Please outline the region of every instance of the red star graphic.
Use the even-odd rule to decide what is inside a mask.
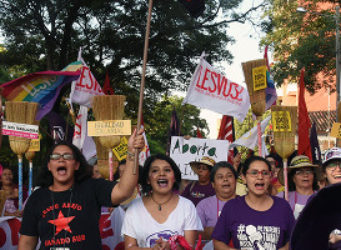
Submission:
[[[56,230],[55,235],[57,235],[61,230],[65,230],[71,233],[73,233],[72,232],[68,224],[73,220],[75,216],[65,217],[64,216],[61,211],[60,211],[57,219],[53,220],[49,220],[48,222],[56,226]]]

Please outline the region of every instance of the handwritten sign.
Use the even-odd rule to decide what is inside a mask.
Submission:
[[[2,131],[3,135],[7,135],[19,137],[22,137],[30,139],[38,139],[39,134],[39,127],[36,125],[25,124],[3,121],[2,124]]]
[[[254,91],[261,90],[261,89],[265,89],[267,86],[266,74],[267,68],[266,66],[262,66],[258,67],[252,68],[253,86]]]
[[[291,132],[292,128],[290,113],[289,111],[272,111],[272,117],[273,131],[278,132]]]
[[[330,135],[333,136],[331,137],[341,138],[341,123],[333,123],[333,124]]]
[[[119,145],[113,148],[113,152],[118,160],[119,161],[121,161],[127,157],[128,141],[126,137],[121,137],[121,140]]]
[[[215,160],[216,162],[221,161],[226,161],[228,156],[229,141],[225,140],[213,140],[207,139],[191,138],[187,140],[182,137],[176,136],[172,136],[171,141],[170,156],[176,163],[179,167],[181,171],[183,179],[193,180],[197,180],[198,176],[193,172],[188,162],[195,161],[199,161],[203,156],[207,156]]]
[[[31,152],[36,152],[40,151],[40,139],[34,139],[30,140],[30,145],[28,151]]]
[[[88,136],[100,136],[119,135],[130,135],[131,133],[131,121],[129,120],[108,120],[104,121],[89,121],[88,124]]]

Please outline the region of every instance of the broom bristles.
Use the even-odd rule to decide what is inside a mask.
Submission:
[[[271,109],[272,112],[283,111],[287,111],[290,113],[291,123],[291,130],[290,132],[286,131],[284,132],[278,131],[274,131],[274,144],[276,152],[284,159],[286,159],[294,152],[295,148],[295,141],[297,122],[297,107],[295,106],[272,106]]]

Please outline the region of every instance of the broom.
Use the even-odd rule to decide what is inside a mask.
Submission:
[[[287,159],[292,153],[295,149],[295,141],[297,118],[297,107],[287,106],[272,106],[271,108],[272,118],[272,122],[274,134],[274,144],[276,152],[283,158],[283,173],[285,188],[285,197],[288,201],[288,190],[287,167]]]
[[[34,124],[35,120],[36,113],[38,108],[38,103],[28,102],[17,102],[7,101],[5,104],[5,109],[6,119],[11,122],[21,123],[26,124]],[[10,146],[12,150],[18,157],[18,173],[19,195],[19,210],[23,209],[22,208],[23,196],[23,173],[22,156],[28,149],[30,144],[30,140],[26,138],[10,136],[9,137]]]
[[[252,112],[256,115],[257,119],[257,128],[258,148],[258,152],[259,156],[262,156],[262,151],[261,128],[261,124],[262,116],[265,112],[266,102],[266,95],[265,88],[261,89],[258,89],[257,82],[254,78],[255,76],[255,72],[257,69],[261,69],[261,67],[266,67],[266,59],[257,59],[259,60],[254,60],[243,63],[242,62],[242,66],[249,95],[250,95],[250,100]],[[266,82],[266,74],[265,76],[265,84]]]
[[[101,96],[94,96],[92,106],[94,116],[97,121],[108,120],[122,120],[124,115],[124,108],[125,96],[121,95],[103,95]],[[105,147],[109,152],[108,156],[109,166],[109,178],[112,182],[113,178],[114,164],[113,159],[113,155],[112,148],[120,143],[120,136],[100,136],[99,139],[101,145]]]

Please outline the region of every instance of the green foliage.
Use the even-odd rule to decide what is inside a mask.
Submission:
[[[298,1],[266,0],[269,4],[263,15],[268,17],[270,21],[263,21],[263,30],[267,33],[261,43],[269,45],[273,48],[273,55],[275,59],[275,63],[273,69],[275,81],[280,85],[286,80],[297,82],[301,69],[305,67],[305,80],[306,88],[312,93],[317,89],[330,85],[334,85],[335,90],[335,26],[334,9],[321,11],[317,8],[320,1],[315,0],[304,3],[304,8],[309,11],[305,14],[299,13],[295,10],[300,6]],[[322,75],[324,82],[318,81]]]
[[[196,138],[196,131],[198,127],[204,136],[209,132],[208,127],[206,120],[199,118],[200,110],[194,106],[187,104],[183,106],[181,105],[183,98],[178,97],[174,96],[171,97],[163,96],[161,101],[156,104],[154,109],[150,111],[149,118],[144,120],[146,131],[150,145],[152,153],[164,153],[167,145],[170,125],[171,117],[173,109],[175,109],[180,123],[180,129],[182,135],[189,135]]]

